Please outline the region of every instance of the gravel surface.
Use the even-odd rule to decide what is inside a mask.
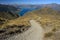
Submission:
[[[44,33],[42,32],[44,32],[43,29],[39,23],[34,20],[30,20],[31,26],[28,30],[22,33],[18,34],[6,39],[7,40],[43,40]]]

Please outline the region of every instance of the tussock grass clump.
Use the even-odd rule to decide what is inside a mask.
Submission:
[[[47,34],[46,32],[44,37],[50,37],[54,34],[52,32],[48,32]]]

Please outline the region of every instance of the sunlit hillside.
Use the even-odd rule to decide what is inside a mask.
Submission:
[[[41,23],[42,26],[47,25],[45,26],[50,25],[57,26],[58,28],[60,21],[60,17],[59,19],[60,15],[59,12],[54,10],[50,8],[45,8],[41,9],[30,12],[27,13],[23,16],[13,20],[10,20],[8,23],[7,21],[8,25],[14,25],[12,24],[20,25],[21,23],[21,25],[25,24],[28,25],[25,23],[26,21],[29,25],[28,21],[29,23],[29,20],[34,19]]]
[[[41,26],[47,25],[45,26],[49,25],[52,25],[58,27],[60,22],[60,18],[58,17],[60,17],[60,13],[57,11],[50,8],[44,8],[30,12],[26,13],[24,16],[24,18],[28,18],[37,20],[43,25]],[[40,16],[40,20],[39,18]]]
[[[51,36],[55,33],[53,32],[57,32],[55,31],[60,30],[60,16],[59,12],[50,8],[44,8],[36,10],[35,10],[31,12],[25,13],[25,15],[15,19],[11,20],[9,20],[3,23],[3,25],[0,25],[0,29],[3,29],[1,31],[5,29],[7,29],[9,34],[10,33],[13,32],[11,33],[16,33],[16,31],[20,32],[21,31],[17,31],[21,29],[22,30],[28,29],[26,28],[31,26],[30,21],[30,20],[34,19],[32,20],[35,20],[41,24],[41,25],[44,29],[46,33],[44,37],[50,37],[50,38],[54,36]],[[22,27],[22,29],[20,28],[18,27]],[[10,29],[9,30],[9,28],[10,28]],[[12,29],[12,30],[11,31],[11,29]],[[3,32],[2,31],[2,33],[3,33]]]

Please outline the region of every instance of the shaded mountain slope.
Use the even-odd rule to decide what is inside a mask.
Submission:
[[[15,13],[9,12],[0,12],[0,17],[7,19],[14,19],[19,17],[19,15]]]
[[[4,12],[12,10],[12,11],[16,11],[19,10],[15,7],[11,5],[8,5],[0,4],[0,11]]]
[[[4,5],[0,4],[0,17],[8,19],[12,19],[20,17],[19,16],[17,12],[19,10],[15,7],[10,5]]]

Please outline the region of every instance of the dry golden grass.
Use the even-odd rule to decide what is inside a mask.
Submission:
[[[2,26],[3,28],[7,25],[27,25],[25,26],[30,25],[29,20],[33,19],[38,21],[43,27],[49,26],[53,27],[60,28],[60,15],[59,17],[58,12],[49,8],[45,8],[43,9],[34,11],[26,13],[25,15],[16,19],[10,20],[7,22]],[[40,19],[38,18],[41,17]],[[56,16],[56,14],[57,14],[57,15]]]

